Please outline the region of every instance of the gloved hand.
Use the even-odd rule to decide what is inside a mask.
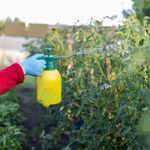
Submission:
[[[36,54],[28,58],[22,62],[20,63],[24,70],[26,75],[39,76],[41,76],[43,71],[46,67],[46,61],[44,60],[40,60],[36,58],[39,58],[43,56],[43,54]]]

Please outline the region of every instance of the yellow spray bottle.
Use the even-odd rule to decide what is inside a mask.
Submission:
[[[60,58],[62,57],[51,55],[50,56],[51,47],[46,47],[48,48],[44,48],[48,51],[48,55],[44,56],[41,58],[39,59],[44,59],[46,62],[46,67],[44,71],[43,72],[42,76],[38,77],[37,80],[37,101],[43,105],[43,106],[47,108],[51,105],[54,105],[60,103],[62,100],[61,93],[62,95],[62,81],[61,76],[58,70],[57,71],[56,63],[56,59]]]

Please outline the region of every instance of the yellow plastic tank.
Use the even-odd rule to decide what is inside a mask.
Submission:
[[[51,105],[54,105],[60,103],[62,100],[62,80],[61,76],[59,72],[56,68],[56,59],[58,58],[57,56],[49,55],[48,56],[44,56],[40,59],[42,59],[46,60],[46,67],[44,71],[43,72],[42,76],[38,77],[37,80],[37,101],[43,105],[43,106],[47,108]],[[48,48],[47,50],[49,50]]]

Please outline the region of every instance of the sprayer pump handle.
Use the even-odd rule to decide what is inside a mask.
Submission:
[[[48,46],[50,47],[46,47],[45,50],[47,50],[48,54],[49,57],[52,49],[52,46]]]

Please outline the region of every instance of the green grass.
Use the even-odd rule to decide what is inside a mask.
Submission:
[[[19,87],[22,87],[20,88],[25,87],[35,88],[36,86],[36,80],[37,78],[33,76],[27,76],[29,75],[25,76],[25,78],[24,83],[19,85]]]

